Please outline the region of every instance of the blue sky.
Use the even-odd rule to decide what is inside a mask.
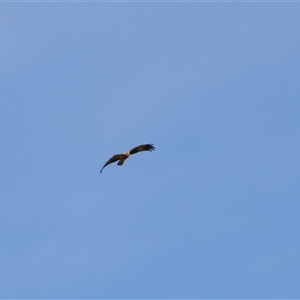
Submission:
[[[299,53],[300,3],[142,3],[0,3],[1,147],[0,298],[300,298],[300,116],[300,57]],[[153,153],[142,153],[129,158],[122,167],[111,165],[99,174],[100,167],[110,156],[144,143],[154,143],[157,148]]]

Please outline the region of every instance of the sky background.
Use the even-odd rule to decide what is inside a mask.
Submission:
[[[1,148],[0,273],[0,298],[300,298],[300,37],[300,3],[98,3],[0,3]],[[99,174],[100,168],[111,156],[143,143],[154,143],[157,148],[153,153],[144,152],[130,157],[122,167],[110,165]]]

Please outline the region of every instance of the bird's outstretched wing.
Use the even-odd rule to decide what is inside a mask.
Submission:
[[[122,158],[122,154],[117,154],[113,156],[103,165],[103,166],[100,171],[101,174],[102,171],[106,166],[119,160]]]
[[[128,152],[131,154],[131,155],[142,151],[150,151],[150,152],[154,150],[155,150],[155,148],[153,144],[143,144],[145,145],[140,145],[135,147]]]

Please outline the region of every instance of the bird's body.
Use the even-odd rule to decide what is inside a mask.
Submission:
[[[121,166],[119,165],[123,165],[124,161],[130,156],[130,154],[128,150],[127,152],[125,152],[122,154],[120,154],[120,159],[117,164],[117,165]]]
[[[108,165],[117,161],[118,161],[117,165],[121,166],[130,155],[143,151],[151,151],[155,150],[155,148],[153,144],[146,144],[142,145],[135,147],[129,151],[127,151],[122,154],[117,154],[111,157],[103,166],[100,171],[100,174],[104,168]]]

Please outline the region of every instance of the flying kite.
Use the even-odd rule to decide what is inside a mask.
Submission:
[[[143,151],[151,151],[155,150],[155,148],[153,144],[143,144],[145,145],[140,145],[135,147],[129,151],[127,151],[122,154],[116,154],[109,159],[103,166],[100,171],[100,174],[104,168],[108,165],[117,161],[118,161],[117,165],[121,166],[128,157],[133,154]]]

